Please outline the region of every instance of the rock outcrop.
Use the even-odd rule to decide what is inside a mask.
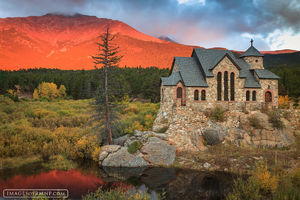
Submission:
[[[161,165],[169,166],[174,162],[175,158],[175,147],[172,146],[168,144],[160,139],[156,137],[151,137],[144,145],[141,149],[140,151],[144,154],[144,159],[148,161],[150,164],[162,166]]]
[[[132,137],[127,136],[123,136],[114,140],[117,145],[107,145],[102,148],[99,154],[99,165],[103,167],[134,167],[157,166],[169,166],[174,163],[176,152],[176,148],[167,143],[167,137],[163,134],[158,134],[154,132],[148,131],[143,132],[139,131],[135,131],[135,133]],[[132,154],[128,152],[128,148],[134,141],[138,141],[142,143],[142,147]]]
[[[130,154],[127,149],[126,147],[121,147],[120,150],[110,154],[102,161],[102,166],[111,167],[142,167],[150,165],[140,156],[136,154]]]
[[[224,112],[224,120],[221,122],[214,121],[209,117],[210,115],[209,111],[205,112],[199,110],[195,110],[183,106],[181,107],[175,107],[172,111],[172,113],[167,114],[161,111],[160,110],[153,126],[153,130],[157,130],[163,127],[168,126],[166,133],[169,141],[176,147],[178,151],[195,151],[204,150],[210,145],[214,145],[221,142],[229,142],[237,145],[252,146],[256,147],[260,146],[271,147],[285,147],[290,145],[294,142],[294,138],[293,134],[296,130],[297,125],[294,125],[292,119],[290,122],[281,116],[283,127],[279,128],[270,123],[269,116],[261,111],[252,111],[246,112],[235,110]],[[252,116],[259,124],[257,125],[250,122]],[[300,113],[295,111],[293,113],[299,117]]]

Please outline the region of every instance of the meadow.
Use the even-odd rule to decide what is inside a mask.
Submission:
[[[66,170],[77,167],[77,163],[88,161],[97,162],[99,152],[103,143],[100,136],[100,131],[102,127],[96,128],[97,122],[92,122],[91,117],[94,112],[93,105],[94,99],[83,99],[79,100],[67,99],[54,99],[50,101],[46,99],[35,100],[31,99],[21,99],[14,101],[9,97],[0,95],[0,170],[20,167],[38,162],[43,163],[43,167],[47,169],[61,169]],[[300,199],[300,173],[298,160],[300,149],[300,140],[298,135],[295,144],[286,149],[279,149],[240,147],[219,144],[211,147],[206,151],[193,154],[186,152],[179,152],[173,167],[193,169],[200,169],[204,162],[214,163],[225,168],[230,172],[240,174],[239,178],[235,182],[226,199]],[[120,114],[122,128],[114,137],[126,134],[133,134],[134,130],[147,130],[151,128],[160,105],[153,103],[131,102],[125,97],[122,102],[124,109]],[[114,190],[106,191],[100,189],[92,193],[87,194],[84,198],[89,199],[95,199],[99,197],[123,199],[138,199],[142,196],[137,192],[132,197],[124,191]],[[281,108],[288,105],[287,98],[282,97],[280,101]],[[144,196],[145,200],[150,197]]]
[[[93,99],[75,100],[69,100],[59,99],[51,101],[43,101],[22,99],[16,102],[5,96],[0,96],[0,169],[18,167],[24,164],[41,161],[47,163],[51,162],[52,168],[59,168],[65,169],[72,168],[74,163],[72,161],[97,160],[100,147],[103,142],[99,134],[100,130],[96,128],[97,122],[91,122],[91,117],[93,114]],[[130,103],[126,100],[122,102],[125,107],[124,111],[120,113],[122,128],[116,136],[127,134],[132,134],[135,129],[143,130],[147,130],[151,127],[160,104],[134,102]]]

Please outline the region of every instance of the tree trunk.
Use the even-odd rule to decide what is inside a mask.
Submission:
[[[105,88],[105,99],[106,113],[105,111],[106,117],[106,127],[108,142],[110,146],[112,144],[111,122],[110,119],[109,100],[108,95],[108,63],[107,64],[108,56],[107,54],[108,50],[108,29],[107,31],[107,35],[105,43],[105,50],[106,48],[105,55]]]

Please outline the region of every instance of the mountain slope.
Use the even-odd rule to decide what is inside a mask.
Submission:
[[[124,57],[119,66],[157,66],[161,68],[165,68],[170,66],[174,56],[188,56],[191,54],[193,47],[169,42],[153,37],[141,33],[124,23],[119,21],[82,15],[68,16],[48,14],[40,17],[10,18],[0,19],[0,69],[14,69],[36,67],[54,67],[62,69],[92,69],[94,66],[91,56],[97,53],[97,45],[96,47],[97,38],[105,29],[105,27],[109,24],[111,28],[111,33],[116,35],[115,41],[120,47],[120,52]]]
[[[127,66],[132,67],[141,66],[143,67],[156,66],[160,68],[167,68],[171,66],[174,56],[190,56],[194,47],[180,44],[171,41],[167,41],[144,34],[134,29],[128,25],[120,21],[77,14],[73,16],[68,16],[52,14],[48,14],[43,16],[20,17],[16,18],[0,18],[0,69],[14,70],[22,68],[44,67],[47,68],[72,69],[93,69],[94,65],[91,56],[97,54],[97,45],[96,47],[97,38],[105,29],[105,27],[109,24],[111,28],[111,33],[116,36],[115,42],[120,48],[120,54],[124,56],[120,64],[121,67]]]
[[[264,57],[265,62],[264,63],[265,67],[271,69],[271,68],[282,67],[299,67],[300,69],[300,51],[292,53],[276,54],[278,55],[270,54],[265,54]]]

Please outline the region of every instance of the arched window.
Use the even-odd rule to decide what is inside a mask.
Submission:
[[[222,73],[220,72],[218,72],[217,77],[217,100],[220,101],[222,100]]]
[[[198,101],[199,99],[199,92],[200,91],[196,90],[194,92],[194,100]]]
[[[269,91],[268,90],[265,94],[265,102],[268,103],[272,102],[272,93]]]
[[[234,101],[235,97],[235,86],[234,88],[235,81],[234,80],[235,76],[233,72],[230,74],[230,93],[231,95],[230,100],[233,101]]]
[[[246,91],[246,101],[250,101],[250,91]]]
[[[182,98],[182,89],[183,88],[179,87],[177,89],[177,98]]]
[[[252,101],[256,101],[256,91],[253,91],[252,94]]]
[[[207,91],[203,90],[201,92],[201,99],[202,101],[206,100],[206,92]]]
[[[226,70],[224,73],[224,101],[228,101],[229,100],[228,97],[228,73]]]

